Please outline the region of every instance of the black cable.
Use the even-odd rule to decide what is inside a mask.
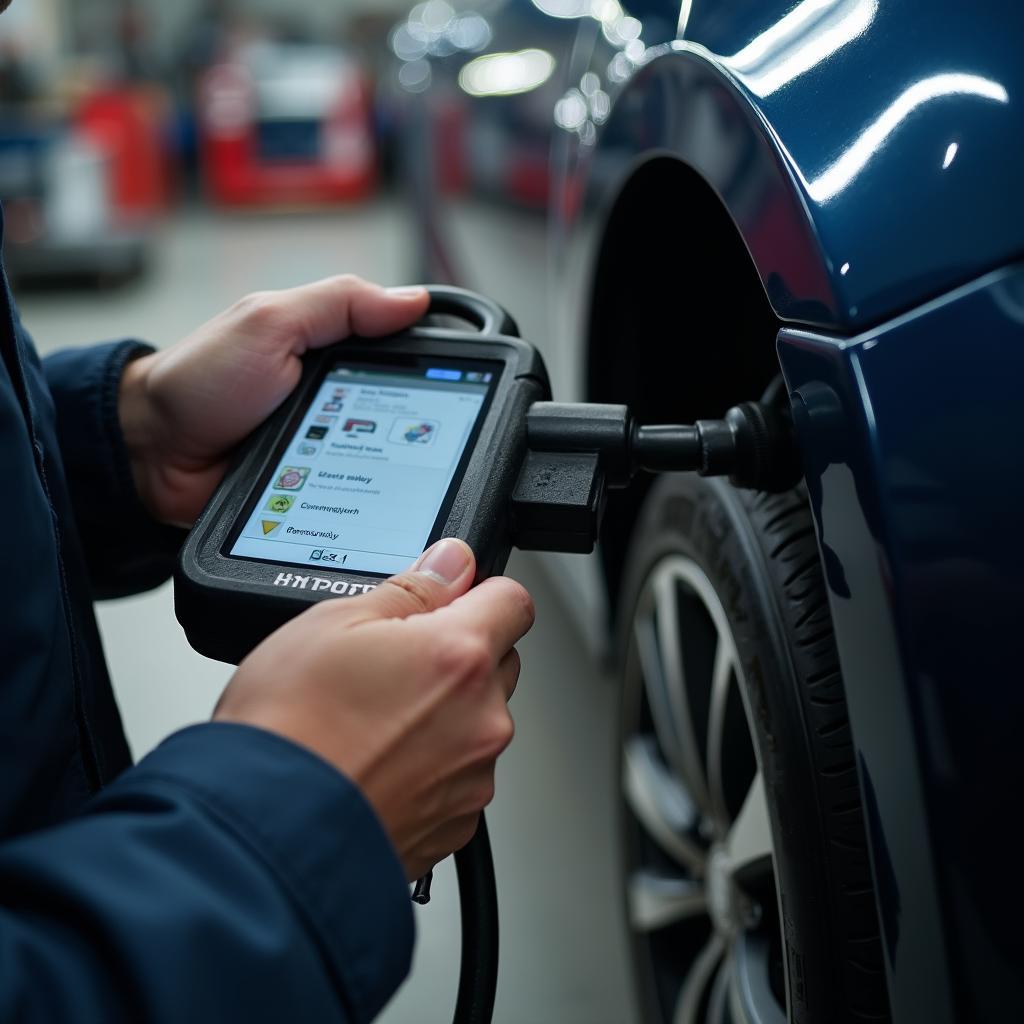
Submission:
[[[495,999],[498,967],[498,909],[494,867],[485,817],[481,814],[478,830],[469,844],[455,854],[459,893],[462,937],[461,966],[456,1007],[453,1024],[487,1024],[491,1021]]]

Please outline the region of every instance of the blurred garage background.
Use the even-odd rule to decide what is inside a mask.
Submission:
[[[0,19],[0,192],[6,219],[5,263],[25,321],[42,352],[130,334],[166,346],[248,291],[292,285],[346,270],[386,284],[406,283],[417,276],[410,208],[396,170],[401,138],[400,97],[417,82],[398,83],[393,29],[410,11],[400,0],[114,0],[17,0]],[[510,568],[537,597],[539,625],[523,645],[524,674],[514,704],[519,736],[499,770],[498,797],[490,816],[503,912],[503,959],[496,1019],[507,1024],[601,1024],[631,1020],[616,878],[611,677],[581,643],[538,562],[519,556]],[[177,727],[207,717],[230,670],[191,653],[173,617],[170,588],[102,606],[99,617],[133,752],[139,757]],[[417,912],[421,932],[414,975],[382,1018],[391,1024],[447,1020],[454,1004],[458,934],[454,876],[447,865],[435,882],[435,903]],[[433,0],[419,11],[423,23],[442,23],[454,13],[442,0]],[[478,16],[466,45],[486,46]]]

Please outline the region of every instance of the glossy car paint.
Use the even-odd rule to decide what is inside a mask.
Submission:
[[[1024,980],[1019,969],[1019,895],[1004,884],[1018,860],[1013,843],[982,840],[1012,809],[1022,777],[1018,731],[1024,718],[1019,617],[1024,604],[1024,544],[1020,529],[1024,484],[1019,448],[1020,380],[1024,378],[1024,268],[1001,270],[894,321],[847,340],[784,329],[779,350],[796,409],[859,757],[896,1021],[1012,1019],[1024,1004]]]
[[[594,268],[610,213],[643,163],[666,157],[699,173],[737,226],[783,330],[778,351],[797,404],[862,776],[896,1022],[1016,1019],[1024,1008],[1014,929],[1022,908],[1006,833],[1024,776],[1014,740],[1024,710],[1017,640],[1024,558],[1019,535],[1023,461],[1015,441],[1024,358],[1021,273],[1005,267],[1024,251],[1024,149],[1022,137],[1024,6],[1010,4],[920,6],[879,0],[689,0],[577,5],[580,17],[553,17],[574,9],[571,0],[523,0],[488,8],[491,53],[540,46],[556,58],[555,75],[526,94],[467,99],[454,83],[467,55],[435,60],[426,114],[455,109],[467,144],[461,186],[442,204],[424,203],[429,267],[449,266],[458,283],[481,289],[513,308],[527,335],[544,347],[558,398],[585,398]],[[563,580],[588,612],[593,635],[602,630],[594,565],[565,562]],[[699,239],[663,236],[656,216],[638,228],[636,259],[664,258]],[[499,175],[511,159],[535,185],[524,192]],[[683,187],[661,198],[666,207],[705,199]],[[538,153],[552,158],[546,189],[536,187]],[[681,311],[707,300],[678,282]],[[419,165],[423,195],[436,191],[427,166]]]

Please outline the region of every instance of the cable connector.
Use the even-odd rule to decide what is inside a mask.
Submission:
[[[696,472],[704,476],[728,476],[735,486],[775,492],[792,489],[803,475],[788,406],[768,396],[764,402],[746,402],[729,409],[722,420],[701,420],[692,425],[638,425],[626,405],[536,402],[527,414],[527,456],[512,498],[512,520],[515,544],[523,549],[580,552],[591,552],[599,532],[606,488],[627,487],[637,472]]]

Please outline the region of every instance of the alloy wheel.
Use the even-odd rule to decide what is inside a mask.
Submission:
[[[745,698],[744,677],[732,629],[718,595],[702,568],[688,557],[672,553],[656,563],[644,581],[632,619],[625,666],[620,741],[626,912],[647,1015],[666,1024],[782,1024],[786,1019],[786,981],[768,805]]]

